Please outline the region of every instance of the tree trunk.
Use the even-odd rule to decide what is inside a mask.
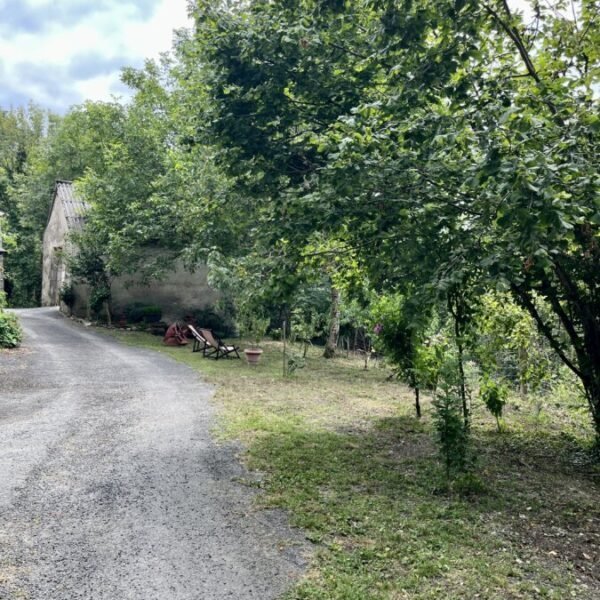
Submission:
[[[592,298],[586,298],[561,270],[557,267],[561,275],[556,282],[564,287],[559,290],[559,285],[553,285],[549,279],[542,282],[539,292],[548,302],[562,325],[572,345],[574,355],[570,354],[555,333],[551,323],[546,321],[538,309],[531,291],[513,283],[511,287],[514,295],[520,305],[528,311],[535,321],[538,328],[564,363],[582,382],[590,408],[598,446],[600,447],[600,323],[597,306]],[[559,297],[559,291],[564,295]]]
[[[326,358],[333,358],[336,353],[338,339],[340,327],[340,294],[338,289],[333,286],[331,288],[331,306],[329,332],[323,356]]]
[[[600,451],[600,373],[597,371],[584,379],[583,380],[584,389],[589,404],[596,435],[596,445]]]
[[[464,331],[467,321],[464,299],[459,292],[450,295],[448,299],[448,306],[454,320],[454,328],[458,357],[459,385],[459,390],[462,406],[464,425],[466,429],[470,426],[470,413],[467,400],[465,374],[464,371],[464,348],[463,339]]]
[[[591,325],[587,329],[584,333],[585,353],[578,353],[578,361],[582,375],[581,378],[592,416],[596,434],[596,444],[600,450],[600,327]]]
[[[414,390],[415,394],[415,405],[417,418],[421,418],[420,394],[420,391],[418,387],[417,386]]]
[[[466,390],[464,367],[464,355],[463,346],[461,338],[457,337],[458,360],[459,380],[459,387],[465,428],[469,427],[470,418],[469,409],[467,401]]]

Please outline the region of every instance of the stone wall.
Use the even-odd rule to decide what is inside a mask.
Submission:
[[[66,246],[66,239],[68,228],[62,205],[59,201],[55,203],[43,237],[43,263],[42,292],[41,300],[42,306],[55,306],[59,304],[59,296],[60,290],[67,278],[66,267],[63,252],[68,250]]]
[[[218,298],[218,293],[211,289],[207,282],[207,267],[199,266],[193,273],[184,268],[182,263],[176,263],[170,272],[166,273],[162,279],[145,283],[139,275],[124,275],[114,279],[112,286],[112,305],[114,318],[118,319],[128,305],[137,302],[158,305],[163,309],[163,320],[170,321],[183,317],[191,310],[214,305]],[[67,269],[66,256],[75,250],[67,240],[69,230],[62,202],[56,200],[43,237],[43,261],[42,306],[56,306],[60,304],[62,312],[69,312],[68,307],[60,303],[60,290],[70,279]],[[90,290],[87,285],[74,284],[75,302],[72,312],[78,317],[89,318],[89,304]],[[156,249],[147,251],[149,257],[156,256],[161,250]]]
[[[176,263],[172,271],[166,274],[164,278],[144,284],[139,277],[128,275],[121,276],[115,279],[112,284],[112,311],[114,318],[118,319],[128,305],[137,302],[159,305],[163,311],[163,320],[168,322],[184,317],[190,310],[213,306],[220,295],[207,284],[207,268],[203,266],[199,267],[192,273],[185,269],[181,263]],[[76,302],[72,313],[83,318],[89,317],[88,312],[89,288],[85,285],[75,285]]]

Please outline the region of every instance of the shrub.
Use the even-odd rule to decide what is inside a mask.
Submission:
[[[92,288],[90,299],[90,305],[92,309],[95,313],[100,313],[104,305],[104,303],[110,300],[111,294],[110,289],[105,285],[99,285]]]
[[[231,315],[218,310],[213,307],[206,307],[201,309],[196,309],[190,310],[186,316],[186,320],[189,320],[201,327],[213,330],[219,337],[224,338],[232,337],[237,333]]]
[[[0,347],[5,348],[13,348],[19,345],[22,339],[22,331],[17,318],[14,314],[7,313],[0,309]]]
[[[71,311],[76,301],[75,292],[73,286],[69,283],[65,283],[61,288],[59,294],[59,299],[63,302]]]
[[[296,370],[304,368],[306,364],[305,358],[302,356],[296,354],[292,354],[287,357],[286,369],[284,374],[287,376],[290,376],[294,374]]]
[[[495,418],[497,423],[498,431],[501,430],[500,418],[502,417],[503,411],[508,395],[508,388],[505,386],[497,383],[491,379],[486,377],[481,384],[480,395],[483,401],[490,412]]]
[[[156,323],[160,321],[162,317],[162,309],[159,305],[154,305],[142,302],[135,302],[126,306],[124,310],[124,315],[128,323]]]
[[[157,305],[147,305],[141,309],[142,318],[145,323],[157,323],[161,320],[162,314],[162,308]]]
[[[124,314],[125,318],[128,323],[140,323],[143,321],[143,317],[142,308],[147,304],[140,302],[135,302],[125,306],[124,310]]]
[[[303,343],[304,347],[303,354],[304,359],[307,354],[308,348],[312,341],[324,332],[326,319],[322,314],[309,307],[296,307],[291,314],[291,341],[299,341]]]
[[[455,360],[447,359],[440,365],[438,386],[433,401],[434,412],[433,417],[439,452],[445,466],[445,474],[449,487],[451,480],[467,472],[473,467],[472,456],[470,449],[470,428],[464,417],[459,385],[459,380]]]

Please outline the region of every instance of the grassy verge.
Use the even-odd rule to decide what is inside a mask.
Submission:
[[[582,447],[591,440],[586,411],[573,399],[541,405],[513,400],[501,435],[483,407],[474,406],[474,450],[477,457],[477,479],[463,482],[465,490],[478,492],[449,496],[442,491],[441,472],[431,438],[430,408],[426,400],[423,420],[415,419],[411,394],[399,383],[387,380],[388,371],[375,367],[366,372],[358,359],[321,360],[316,350],[308,357],[306,367],[287,380],[281,377],[282,354],[278,343],[266,343],[262,364],[253,369],[241,361],[215,361],[204,359],[187,348],[165,348],[158,339],[142,333],[120,332],[116,336],[128,343],[156,349],[201,371],[217,388],[216,399],[221,411],[221,436],[242,440],[247,448],[247,466],[263,472],[261,506],[283,508],[316,546],[312,566],[306,577],[289,593],[289,599],[303,599],[556,598],[592,599],[600,597],[600,546],[599,469],[586,461]]]

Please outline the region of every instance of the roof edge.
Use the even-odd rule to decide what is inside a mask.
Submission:
[[[61,183],[72,183],[65,180],[55,179],[52,195],[52,200],[50,204],[46,223],[44,233],[47,228],[51,218],[56,200],[58,184]]]
[[[61,184],[65,185],[73,186],[74,182],[71,180],[59,179],[55,179],[53,191],[52,196],[52,200],[50,204],[49,209],[48,215],[44,232],[48,226],[53,212],[58,194],[58,188]]]

